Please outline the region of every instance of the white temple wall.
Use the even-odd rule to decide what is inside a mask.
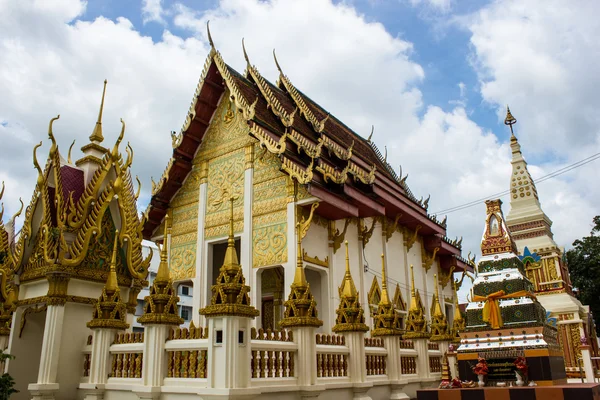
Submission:
[[[8,361],[8,372],[15,380],[15,389],[20,391],[10,396],[12,400],[28,400],[31,398],[27,388],[29,383],[36,382],[38,375],[38,367],[40,360],[43,338],[43,332],[45,325],[46,312],[33,313],[27,314],[26,321],[21,337],[19,337],[20,326],[23,313],[28,307],[23,306],[18,308],[13,315],[13,321],[9,346],[6,352],[17,358]],[[81,345],[75,348],[80,356],[81,354]],[[78,370],[75,375],[78,381],[81,374]]]

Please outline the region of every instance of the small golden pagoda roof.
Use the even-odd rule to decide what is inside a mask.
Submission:
[[[429,338],[430,334],[427,328],[427,322],[425,316],[425,311],[421,301],[420,295],[415,287],[413,265],[410,266],[411,274],[411,301],[406,321],[404,338],[410,339]]]
[[[150,294],[145,299],[144,314],[138,318],[138,322],[144,325],[151,324],[180,325],[185,321],[178,314],[178,305],[179,298],[174,290],[168,267],[168,215],[165,215],[164,228],[163,245],[159,247],[161,254],[161,259],[157,273],[150,290]]]
[[[90,328],[121,329],[127,329],[130,325],[126,323],[127,309],[126,304],[121,300],[120,291],[117,280],[116,267],[117,253],[119,248],[118,235],[118,231],[115,232],[109,275],[98,302],[94,305],[93,318],[86,324]]]
[[[223,316],[223,315],[238,316],[253,318],[259,315],[259,311],[251,305],[249,293],[251,288],[245,284],[245,280],[235,247],[234,226],[233,208],[234,198],[230,197],[230,210],[228,243],[224,258],[223,264],[220,269],[220,273],[211,289],[213,294],[211,300],[211,304],[200,310],[200,314],[210,317]]]
[[[385,258],[384,254],[381,254],[382,266],[382,289],[381,298],[374,316],[374,328],[372,331],[372,336],[383,336],[402,335],[402,329],[401,322],[389,298],[387,288],[387,284]]]
[[[310,214],[307,220],[302,223],[298,222],[296,225],[297,245],[297,262],[294,279],[291,285],[291,291],[287,301],[283,304],[285,308],[284,317],[279,323],[280,327],[285,328],[300,326],[306,326],[319,327],[324,324],[318,317],[317,304],[310,290],[310,286],[306,279],[302,257],[302,240],[305,235],[312,220],[314,211],[318,207],[318,203],[313,203]]]
[[[337,316],[336,320],[336,324],[332,327],[332,331],[338,333],[338,332],[361,331],[366,332],[370,328],[365,324],[364,311],[359,302],[359,294],[355,286],[350,270],[350,266],[348,250],[348,241],[345,241],[346,261],[346,269],[342,284],[339,288],[340,303],[336,312]]]
[[[435,293],[432,301],[431,324],[431,341],[442,341],[451,340],[452,338],[450,334],[448,322],[446,317],[443,311],[440,303],[439,290],[439,285],[436,273],[434,275]]]

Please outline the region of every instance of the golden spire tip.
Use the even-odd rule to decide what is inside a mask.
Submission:
[[[211,46],[211,49],[215,50],[214,42],[213,41],[210,30],[210,26],[209,25],[210,21],[207,21],[207,34],[210,46]]]
[[[104,82],[103,95],[102,93],[101,103],[99,111],[98,118],[93,131],[89,138],[93,142],[97,142],[99,143],[103,141],[102,123],[102,119],[104,103],[107,83],[107,81],[105,78]]]
[[[160,253],[160,262],[159,266],[155,280],[164,281],[169,281],[170,277],[168,266],[168,229],[169,217],[167,213],[164,219],[164,231],[163,242],[162,247],[159,247]]]
[[[107,280],[105,287],[107,294],[111,294],[115,293],[118,289],[118,282],[116,272],[116,261],[118,248],[118,244],[119,230],[115,230],[115,234],[111,259],[110,268]]]

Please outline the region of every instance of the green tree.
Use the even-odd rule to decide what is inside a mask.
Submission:
[[[0,400],[9,400],[11,395],[18,392],[18,390],[14,389],[14,384],[15,384],[14,380],[8,373],[4,373],[4,374],[0,376]],[[6,353],[1,350],[0,349],[0,365],[4,365],[7,360],[15,357],[11,355]]]
[[[596,326],[597,332],[600,336],[600,215],[593,218],[594,225],[589,236],[584,237],[573,242],[574,249],[567,251],[566,256],[567,261],[573,286],[579,290],[579,299],[584,304],[588,304],[596,321]]]

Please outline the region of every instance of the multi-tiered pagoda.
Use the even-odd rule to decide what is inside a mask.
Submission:
[[[461,343],[458,350],[459,372],[462,379],[475,379],[473,368],[480,358],[486,359],[488,368],[487,385],[494,385],[498,382],[514,381],[516,368],[514,363],[521,357],[525,358],[528,373],[526,378],[539,384],[551,385],[564,382],[566,378],[562,355],[558,342],[556,329],[547,323],[545,309],[535,297],[533,283],[527,278],[523,262],[517,255],[516,246],[508,229],[502,213],[500,200],[486,200],[487,212],[486,224],[481,245],[482,257],[478,265],[470,300],[466,310],[466,331],[461,334]]]

